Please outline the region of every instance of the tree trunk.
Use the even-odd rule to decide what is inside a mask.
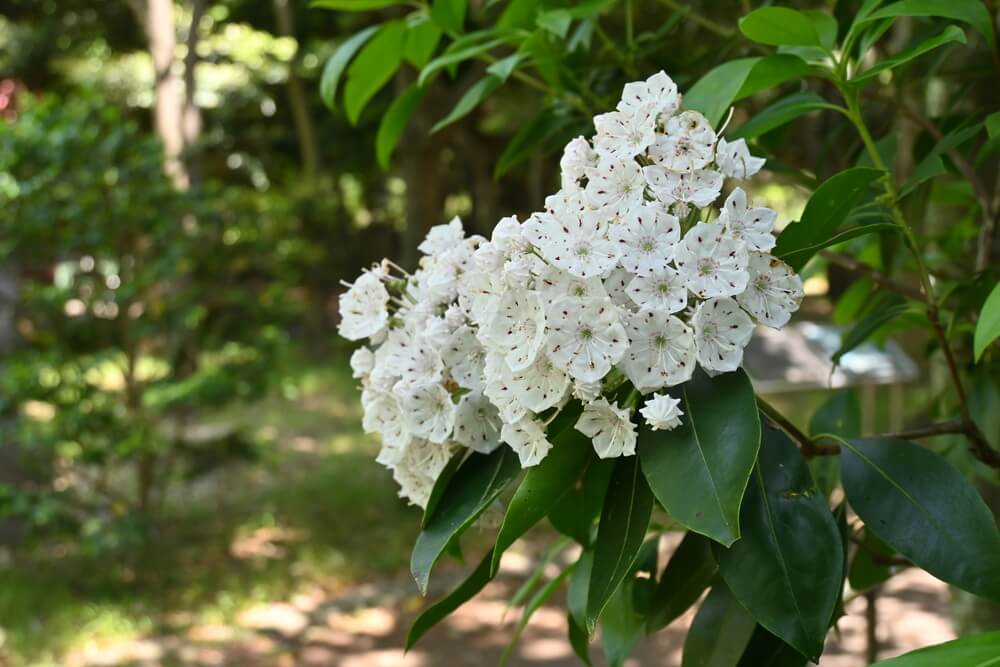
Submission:
[[[320,161],[313,122],[310,114],[308,100],[302,82],[296,74],[295,70],[300,58],[301,48],[297,48],[295,55],[289,65],[287,88],[292,118],[296,133],[304,176],[307,183],[314,186],[320,170]],[[289,5],[289,0],[274,0],[274,9],[278,35],[295,38],[293,17]]]
[[[181,158],[184,145],[184,137],[182,120],[184,104],[183,82],[174,69],[176,41],[173,0],[147,0],[145,16],[147,36],[154,67],[154,122],[157,133],[164,147],[164,169],[178,188],[187,188],[190,182],[188,171]]]
[[[196,99],[197,89],[196,71],[199,58],[197,53],[200,34],[200,25],[206,9],[206,0],[192,0],[192,16],[187,35],[183,74],[184,90],[184,102],[181,120],[182,146],[184,151],[189,181],[195,186],[201,179],[200,152],[196,146],[202,130],[202,115]]]

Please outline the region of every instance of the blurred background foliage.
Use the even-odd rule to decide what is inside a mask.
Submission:
[[[353,389],[334,330],[340,282],[385,255],[412,266],[417,242],[431,225],[461,214],[469,232],[487,234],[500,216],[532,212],[558,185],[558,154],[567,138],[589,133],[590,116],[612,107],[624,83],[663,69],[686,91],[720,63],[770,52],[740,35],[736,19],[764,3],[663,0],[440,0],[406,3],[366,0],[153,0],[6,0],[0,9],[0,532],[0,664],[54,663],[81,638],[174,627],[172,612],[198,610],[212,618],[233,613],[245,602],[319,581],[327,587],[400,570],[417,527],[415,514],[393,499],[391,481],[369,461],[374,444],[360,433]],[[972,320],[997,278],[995,233],[981,257],[973,249],[1000,213],[999,128],[984,127],[986,112],[1000,108],[992,0],[961,22],[968,43],[950,43],[907,66],[883,72],[860,100],[881,154],[900,184],[914,184],[901,204],[924,241],[926,263],[950,303],[944,321],[968,379],[969,403],[984,434],[1000,447],[1000,358],[994,352],[972,366]],[[781,220],[796,220],[815,185],[847,167],[866,162],[862,145],[844,117],[805,106],[748,135],[770,171],[754,185],[756,197],[777,209]],[[826,257],[809,264],[805,315],[846,325],[880,309],[871,281]],[[913,392],[904,412],[919,419],[953,415],[957,406],[938,347],[917,317],[880,322],[869,334],[878,341],[894,334],[926,369],[927,384]],[[834,250],[916,286],[902,238],[887,234],[849,240]],[[831,81],[794,79],[740,100],[730,126],[738,129],[789,94],[837,98]],[[888,23],[871,46],[883,58],[942,32],[940,18],[909,18]],[[861,0],[778,3],[828,13],[841,31],[862,6]],[[804,428],[821,396],[791,400],[786,411]],[[989,476],[954,438],[944,444],[973,473]],[[279,550],[280,559],[243,548],[259,539]]]

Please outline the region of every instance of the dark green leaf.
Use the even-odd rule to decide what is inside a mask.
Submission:
[[[587,626],[586,611],[589,585],[593,563],[593,551],[584,551],[577,562],[577,567],[570,580],[567,593],[567,614],[569,626],[569,635],[574,651],[583,662],[590,666],[589,648],[590,632]]]
[[[848,580],[853,590],[858,591],[864,591],[885,581],[892,575],[891,567],[882,562],[876,562],[875,557],[888,558],[894,555],[894,551],[870,529],[866,527],[861,543],[854,556],[848,572]]]
[[[392,153],[402,137],[409,119],[422,100],[426,90],[412,85],[393,100],[382,119],[376,137],[376,155],[378,163],[383,170],[388,170]]]
[[[454,454],[438,476],[432,488],[427,500],[421,520],[421,528],[426,527],[428,520],[435,511],[440,500],[443,494],[450,484],[452,479],[459,468],[464,461],[468,452],[466,451],[459,451]]]
[[[594,548],[594,560],[588,590],[586,627],[593,628],[608,602],[626,576],[632,571],[632,567],[642,545],[652,512],[653,496],[641,472],[637,456],[617,458],[599,523],[597,539]]]
[[[1000,138],[1000,112],[995,112],[986,117],[985,124],[990,139],[995,139]]]
[[[784,257],[803,248],[819,246],[828,240],[867,193],[874,182],[885,174],[881,170],[862,167],[856,167],[836,174],[818,187],[808,201],[799,222],[788,225],[779,235],[773,254],[779,257]],[[812,255],[808,253],[799,253],[785,261],[798,272],[808,261]]]
[[[567,612],[568,637],[572,648],[574,652],[583,663],[589,666],[592,664],[589,653],[589,636],[586,630],[579,625],[571,613]]]
[[[635,645],[644,634],[644,617],[634,608],[635,587],[642,581],[628,575],[612,596],[600,617],[602,647],[610,667],[621,667],[626,661]]]
[[[949,18],[966,23],[986,38],[991,47],[995,48],[996,43],[992,20],[982,0],[902,0],[885,7],[869,15],[866,20],[870,21],[884,18],[906,16],[924,16]]]
[[[403,0],[311,0],[309,7],[316,9],[327,9],[345,11],[366,11],[404,4]]]
[[[340,78],[347,65],[357,52],[381,26],[375,25],[362,30],[349,38],[341,44],[327,62],[323,71],[320,83],[320,96],[328,108],[333,109],[335,104],[335,98]]]
[[[465,18],[467,11],[467,0],[434,0],[431,9],[430,17],[435,24],[444,30],[454,33],[460,33],[463,31]]]
[[[406,32],[405,22],[400,21],[391,21],[382,25],[380,30],[371,40],[367,42],[347,70],[347,79],[344,91],[344,105],[347,118],[352,124],[356,124],[362,111],[370,100],[390,79],[402,61]]]
[[[790,262],[790,258],[796,258],[800,255],[807,254],[810,258],[823,249],[869,234],[887,232],[900,232],[900,227],[894,223],[871,223],[854,227],[837,232],[824,241],[814,245],[801,248],[776,256],[788,263]]]
[[[492,75],[488,75],[471,86],[463,95],[455,106],[447,116],[432,127],[431,133],[437,132],[467,115],[498,88],[502,83],[501,79]]]
[[[565,127],[566,120],[555,114],[549,109],[545,109],[529,122],[521,127],[508,143],[497,160],[494,175],[497,179],[507,173],[510,169],[524,161],[527,157],[544,145],[548,138]]]
[[[799,79],[805,77],[809,72],[809,66],[805,61],[797,56],[789,54],[776,54],[759,59],[751,69],[745,80],[734,97],[733,102],[742,99],[785,82]]]
[[[841,592],[844,568],[841,536],[824,497],[819,493],[797,448],[783,432],[766,426],[759,458],[740,518],[744,536],[728,549],[718,549],[720,572],[735,596],[760,624],[815,662],[821,652],[825,635]]]
[[[415,544],[411,559],[411,571],[421,592],[426,593],[430,572],[447,545],[461,534],[493,501],[506,485],[520,470],[516,456],[509,447],[501,447],[487,455],[475,453],[470,454],[441,496],[441,500],[437,509],[428,519]]]
[[[718,125],[754,68],[763,58],[755,57],[729,61],[710,70],[693,85],[683,97],[683,108],[699,111],[705,115],[713,127]]]
[[[809,661],[796,650],[758,624],[739,662],[737,667],[805,667]]]
[[[859,436],[861,432],[861,406],[856,392],[852,390],[842,390],[830,396],[814,413],[809,424],[809,432],[812,437],[823,433],[837,435],[846,438]],[[809,466],[818,487],[825,496],[829,497],[840,482],[839,471],[839,462],[836,457],[815,457],[809,461]]]
[[[821,48],[822,44],[813,22],[808,16],[797,10],[781,7],[764,7],[753,11],[739,21],[740,31],[748,38],[759,43],[777,46],[786,45],[813,46]]]
[[[471,575],[450,593],[439,601],[428,607],[415,619],[406,637],[405,650],[411,649],[423,635],[434,626],[482,590],[490,580],[490,554],[486,554]]]
[[[648,617],[648,632],[655,632],[667,626],[694,604],[711,582],[718,568],[716,560],[712,552],[711,542],[705,537],[691,531],[687,532],[669,561],[656,587]]]
[[[515,29],[519,28],[530,29],[534,22],[538,4],[537,0],[510,0],[509,4],[497,21],[497,27],[505,29]]]
[[[418,85],[424,86],[431,76],[442,69],[476,57],[506,43],[506,38],[496,37],[480,41],[474,41],[460,48],[455,48],[459,42],[455,42],[442,54],[427,64],[421,71],[418,78]]]
[[[739,519],[740,505],[757,453],[760,441],[760,425],[752,384],[742,370],[710,378],[699,368],[690,381],[674,389],[681,401],[684,418],[681,426],[669,431],[651,431],[643,424],[638,435],[638,449],[643,471],[656,497],[673,518],[685,526],[728,546],[740,537]]]
[[[568,428],[553,439],[553,447],[542,462],[528,470],[509,504],[493,550],[493,573],[499,568],[500,560],[505,550],[539,521],[544,518],[575,485],[596,456],[586,437],[574,428]]]
[[[820,110],[841,110],[838,106],[830,104],[814,93],[810,92],[793,94],[781,99],[764,109],[735,131],[732,135],[737,138],[753,138],[784,125],[809,112]]]
[[[582,545],[587,546],[591,543],[593,526],[600,513],[614,466],[614,460],[605,459],[593,461],[584,475],[582,484],[570,490],[553,508],[549,514],[550,521],[559,532],[572,538]]]
[[[890,294],[882,298],[877,306],[870,309],[870,312],[842,336],[840,348],[831,356],[831,362],[836,366],[845,355],[863,343],[883,326],[905,313],[910,309],[904,298],[895,294]]]
[[[1000,663],[1000,630],[965,637],[941,644],[927,647],[890,659],[876,663],[871,667],[994,667]]]
[[[699,608],[684,641],[682,660],[682,667],[736,667],[756,627],[755,621],[733,596],[723,581],[717,581]]]
[[[970,592],[1000,601],[1000,536],[992,513],[966,478],[946,460],[924,448],[903,440],[871,438],[846,441],[841,454],[842,478],[848,501],[864,522],[897,551],[933,575]]]
[[[863,83],[870,80],[883,71],[894,69],[946,44],[954,42],[966,43],[965,33],[958,26],[950,25],[940,34],[928,39],[913,47],[877,63],[870,68],[852,78],[853,83]]]
[[[1000,282],[993,289],[983,305],[976,326],[974,338],[975,358],[978,362],[988,346],[1000,336]]]

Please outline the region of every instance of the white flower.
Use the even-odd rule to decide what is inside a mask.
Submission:
[[[556,405],[560,402],[565,394],[570,382],[568,375],[558,367],[544,354],[539,354],[533,364],[522,370],[512,371],[510,384],[517,397],[518,402],[529,407],[533,412],[538,413]]]
[[[399,403],[393,394],[369,388],[362,392],[362,405],[364,413],[362,423],[363,428],[366,433],[378,433],[384,445],[401,448],[408,445],[411,437],[405,421],[405,416]]]
[[[595,451],[600,458],[610,458],[634,455],[636,442],[635,425],[631,422],[629,410],[620,408],[615,404],[611,404],[605,399],[601,398],[585,406],[583,412],[575,426],[578,431],[591,438]]]
[[[708,119],[698,111],[688,110],[670,118],[665,126],[666,133],[672,135],[686,135],[700,142],[709,143],[715,143],[716,135]]]
[[[449,223],[431,227],[425,238],[418,246],[418,250],[427,255],[436,255],[444,252],[460,244],[464,238],[464,232],[460,218],[456,216]]]
[[[726,235],[723,225],[716,223],[699,223],[689,230],[675,253],[675,263],[691,292],[702,299],[734,295],[743,291],[746,287],[749,276],[747,272],[748,253],[745,244]]]
[[[588,382],[574,381],[572,388],[572,396],[577,399],[585,403],[589,403],[596,400],[602,396],[603,385],[600,381]]]
[[[618,111],[602,114],[594,117],[595,130],[594,147],[598,153],[620,160],[629,160],[648,148],[655,138],[655,124],[656,114],[652,105],[645,105],[627,113]]]
[[[515,422],[504,423],[501,430],[501,439],[509,445],[517,454],[522,467],[530,467],[536,465],[542,461],[553,445],[547,440],[544,429],[537,421],[529,417],[525,417]]]
[[[586,177],[587,170],[596,166],[598,161],[598,155],[592,148],[589,142],[583,136],[579,136],[567,143],[560,161],[561,183],[563,188],[576,188],[580,187],[582,179]]]
[[[709,371],[726,372],[736,370],[742,361],[743,350],[753,335],[753,322],[732,298],[718,298],[705,301],[699,305],[692,316],[691,323],[694,327],[698,362]]]
[[[410,500],[413,504],[425,508],[435,482],[455,451],[449,444],[437,444],[422,440],[414,440],[403,452],[402,456],[393,468],[393,476],[400,488],[399,495]]]
[[[750,278],[746,291],[736,296],[736,301],[761,323],[774,328],[780,328],[786,324],[799,306],[804,295],[802,280],[786,263],[767,254],[759,253],[751,253],[749,263]]]
[[[484,374],[485,382],[484,393],[498,409],[504,422],[515,422],[527,413],[529,408],[519,401],[520,394],[513,388],[513,375],[506,362],[502,353],[491,351],[487,351]]]
[[[634,276],[624,268],[618,267],[611,272],[603,281],[603,290],[611,299],[615,306],[621,309],[628,310],[634,310],[634,304],[631,300],[628,293],[628,287]]]
[[[505,286],[500,276],[477,270],[468,273],[459,288],[458,299],[460,305],[474,322],[486,322],[495,311]]]
[[[678,318],[665,313],[647,310],[634,314],[629,320],[628,332],[631,343],[620,365],[625,374],[637,389],[643,392],[667,386],[673,386],[689,380],[696,365],[694,332]]]
[[[668,266],[662,271],[649,276],[636,276],[627,287],[627,292],[631,300],[641,308],[671,313],[682,311],[687,305],[687,298],[688,290],[684,279],[676,269]]]
[[[602,277],[608,273],[617,265],[619,257],[618,245],[606,239],[605,227],[595,215],[581,214],[573,220],[564,221],[561,234],[553,239],[549,246],[541,248],[546,259],[554,265],[580,278],[589,278]]]
[[[412,434],[435,443],[443,443],[451,433],[455,417],[455,406],[448,391],[439,384],[417,384],[403,388],[401,398],[407,427]]]
[[[424,340],[422,336],[417,336],[406,342],[402,343],[394,360],[396,373],[404,385],[412,385],[436,383],[440,380],[444,366],[441,356],[437,348]]]
[[[621,219],[643,204],[646,184],[645,179],[638,163],[631,159],[623,161],[605,158],[600,161],[598,166],[588,171],[588,182],[584,191],[586,200],[590,207],[601,211],[606,219]]]
[[[485,332],[486,339],[503,350],[509,368],[513,371],[524,369],[534,361],[543,343],[545,334],[545,312],[541,298],[537,292],[511,289],[506,292],[499,302],[498,308]]]
[[[358,379],[363,379],[368,377],[374,367],[375,363],[374,355],[370,349],[366,347],[360,347],[352,353],[349,363],[352,370],[352,377]]]
[[[747,179],[756,174],[764,165],[766,161],[764,158],[754,157],[750,154],[744,138],[729,142],[720,137],[716,150],[716,163],[721,172],[727,177],[739,179]]]
[[[647,401],[644,407],[639,410],[652,430],[670,430],[679,426],[682,422],[681,418],[684,414],[680,407],[680,400],[667,394],[654,394],[653,398]]]
[[[750,250],[761,252],[767,252],[775,246],[776,238],[771,232],[778,215],[773,209],[762,207],[747,208],[747,200],[745,192],[739,188],[735,188],[727,198],[717,222],[726,226],[727,232],[731,237],[745,242]]]
[[[667,205],[677,202],[693,205],[702,208],[709,206],[719,196],[724,180],[719,172],[703,169],[699,169],[685,173],[669,171],[658,165],[650,165],[642,168],[645,179],[659,200]]]
[[[453,439],[460,444],[480,453],[487,454],[496,449],[500,445],[499,434],[502,424],[496,407],[480,392],[473,392],[463,396],[460,400],[456,409],[453,434]]]
[[[575,379],[587,382],[599,381],[623,355],[628,345],[627,335],[619,319],[617,310],[609,299],[581,299],[566,298],[553,305],[548,341],[548,354],[554,362],[565,370]]]
[[[706,167],[714,157],[716,136],[704,116],[694,111],[687,111],[670,119],[667,124],[667,134],[658,135],[648,152],[649,158],[671,171],[688,172]]]
[[[600,279],[595,277],[586,279],[580,278],[549,264],[538,277],[535,284],[536,288],[546,305],[548,313],[553,303],[567,296],[580,299],[587,298],[602,298],[608,295]]]
[[[656,114],[672,115],[680,107],[680,96],[676,85],[668,75],[662,70],[643,81],[632,82],[625,84],[617,109],[623,113],[634,114],[644,113],[646,108],[651,107]]]
[[[523,234],[516,216],[509,216],[501,219],[493,229],[491,240],[480,244],[474,253],[474,260],[476,268],[480,271],[490,273],[499,271],[504,264],[516,255],[528,249],[528,243]]]
[[[382,282],[374,273],[364,272],[348,290],[339,296],[339,311],[342,317],[337,330],[341,336],[349,340],[357,340],[376,335],[384,329],[388,320],[387,306],[389,299],[389,295]]]
[[[478,340],[473,329],[468,326],[464,325],[455,330],[445,342],[441,349],[441,357],[453,381],[461,387],[472,390],[481,390],[483,386],[483,376],[486,352]]]
[[[680,228],[678,218],[660,209],[650,206],[642,206],[633,210],[619,223],[612,226],[610,232],[610,238],[619,244],[621,255],[620,263],[625,269],[634,274],[649,275],[663,271],[674,256],[674,248],[680,237]]]

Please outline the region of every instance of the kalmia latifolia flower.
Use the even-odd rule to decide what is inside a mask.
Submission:
[[[360,275],[340,297],[340,334],[351,341],[368,340],[351,358],[351,372],[362,388],[363,428],[383,441],[376,461],[390,469],[403,497],[425,507],[437,478],[453,456],[486,455],[506,446],[525,468],[543,462],[560,434],[550,428],[571,407],[579,417],[558,421],[586,436],[601,459],[634,455],[640,419],[652,430],[674,429],[686,419],[679,400],[665,391],[689,381],[699,365],[710,375],[737,370],[756,324],[779,328],[787,323],[803,299],[802,281],[790,266],[768,253],[775,247],[775,211],[754,204],[742,187],[731,188],[720,206],[726,179],[747,180],[764,166],[743,140],[726,142],[702,113],[681,109],[681,96],[671,78],[661,71],[647,79],[627,84],[615,109],[594,118],[595,135],[570,140],[559,163],[561,188],[523,222],[512,216],[500,219],[488,238],[466,234],[459,218],[432,228],[418,247],[423,256],[412,273],[387,260]]]

